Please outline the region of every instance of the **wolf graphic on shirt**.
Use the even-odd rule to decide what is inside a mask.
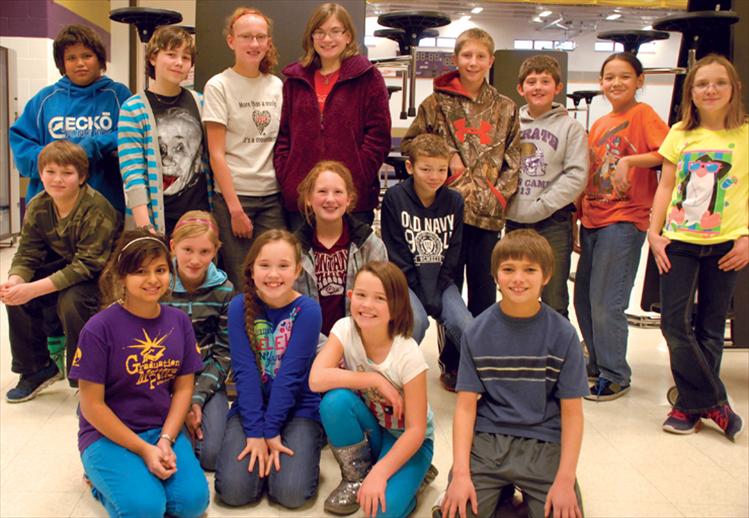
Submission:
[[[667,230],[708,235],[716,235],[720,233],[724,210],[727,205],[725,197],[727,189],[731,188],[737,181],[735,177],[729,176],[732,166],[732,150],[691,150],[682,153],[677,165],[676,194],[671,204],[671,208],[666,225]]]

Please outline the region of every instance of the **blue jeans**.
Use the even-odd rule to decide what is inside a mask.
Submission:
[[[197,518],[203,514],[209,503],[209,491],[206,477],[193,453],[191,445],[184,433],[180,433],[173,448],[177,461],[177,471],[164,481],[150,473],[140,456],[106,438],[99,439],[86,448],[81,456],[85,473],[93,485],[92,493],[105,507],[110,517],[161,518],[166,514],[181,518]],[[144,441],[154,444],[158,441],[162,429],[152,429],[138,434]]]
[[[569,293],[567,282],[569,276],[572,250],[572,222],[570,210],[561,209],[545,219],[533,224],[516,223],[508,220],[505,227],[507,233],[519,229],[533,229],[547,240],[551,246],[554,256],[554,264],[552,277],[542,292],[542,301],[568,319]]]
[[[725,403],[727,399],[725,388],[719,376],[723,349],[726,316],[729,310],[738,272],[734,271],[725,272],[718,269],[718,260],[732,249],[733,241],[712,245],[703,246],[676,241],[672,241],[665,249],[672,267],[668,272],[660,277],[661,319],[661,329],[669,349],[672,374],[679,393],[676,408],[689,413],[700,413]],[[694,315],[694,292],[698,293],[697,311]]]
[[[622,385],[630,385],[631,369],[626,359],[628,332],[627,320],[625,315],[638,266],[645,234],[631,223],[623,222],[596,229],[581,228],[580,235],[582,251],[577,268],[574,295],[574,304],[580,329],[590,354],[590,362],[604,379]]]
[[[439,360],[447,371],[457,371],[459,363],[459,344],[461,343],[464,330],[473,320],[473,316],[469,311],[462,297],[455,284],[451,284],[443,291],[441,299],[442,304],[441,313],[438,320],[444,327],[449,339],[444,340],[444,346],[440,353]],[[409,289],[409,295],[414,318],[413,338],[420,344],[424,337],[429,325],[427,313],[423,305],[415,293]]]
[[[383,458],[397,441],[397,437],[381,426],[361,398],[349,389],[334,389],[325,394],[321,402],[320,411],[323,424],[331,446],[336,447],[344,447],[358,443],[368,438],[374,463]],[[377,514],[378,518],[405,517],[415,508],[416,500],[415,495],[431,463],[433,455],[433,441],[426,438],[418,451],[388,479],[385,496],[386,502],[386,512],[382,514],[380,506]]]
[[[294,452],[293,456],[281,454],[281,471],[276,471],[274,467],[268,477],[261,478],[257,475],[259,470],[257,462],[252,472],[248,471],[250,455],[246,455],[240,462],[236,458],[246,445],[246,436],[241,424],[240,415],[234,415],[228,420],[224,437],[216,466],[215,481],[216,496],[228,506],[240,506],[255,502],[261,498],[266,485],[270,499],[287,508],[299,508],[316,494],[318,488],[320,455],[324,440],[321,424],[314,420],[296,417],[287,421],[281,432],[282,443]]]
[[[208,471],[215,471],[217,459],[220,449],[224,434],[229,406],[225,390],[215,392],[205,404],[202,409],[202,424],[203,440],[194,442],[194,450],[202,468]]]

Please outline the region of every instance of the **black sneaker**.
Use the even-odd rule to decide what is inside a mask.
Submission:
[[[604,378],[599,377],[595,385],[590,387],[590,395],[584,396],[584,399],[595,401],[608,401],[616,399],[626,394],[630,389],[630,385],[621,385],[608,380]]]
[[[456,392],[457,372],[452,371],[448,371],[442,373],[439,378],[440,383],[445,390],[452,392]]]
[[[54,362],[50,362],[48,366],[33,374],[29,375],[21,375],[17,385],[6,393],[6,401],[10,403],[18,403],[27,401],[32,399],[41,391],[58,380],[62,380],[64,376],[59,370]]]
[[[667,432],[677,434],[690,434],[698,431],[701,425],[700,416],[683,412],[675,408],[673,408],[664,422],[662,426],[662,429]]]
[[[708,418],[715,422],[721,430],[725,433],[726,437],[733,441],[740,435],[743,430],[743,421],[739,415],[734,412],[729,404],[725,403],[725,404],[705,412],[704,417]]]

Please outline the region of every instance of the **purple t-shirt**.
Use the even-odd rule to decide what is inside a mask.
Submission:
[[[146,319],[133,315],[117,303],[94,315],[87,323],[81,332],[69,377],[105,385],[105,402],[124,424],[136,433],[163,426],[170,407],[173,383],[176,377],[196,372],[203,367],[191,322],[185,313],[177,309],[162,304],[159,317]],[[92,443],[103,437],[84,417],[81,412],[78,443],[81,454]]]

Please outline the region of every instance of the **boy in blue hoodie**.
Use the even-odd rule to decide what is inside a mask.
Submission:
[[[89,163],[89,185],[98,191],[120,212],[124,212],[124,193],[116,155],[117,145],[117,127],[120,105],[132,95],[127,87],[101,74],[106,70],[106,52],[99,36],[90,28],[80,25],[70,25],[63,28],[54,41],[53,50],[55,64],[63,77],[55,84],[44,88],[28,101],[21,116],[10,129],[9,140],[17,168],[21,176],[29,178],[26,200],[27,205],[34,196],[43,190],[37,167],[37,157],[44,146],[55,140],[65,139],[77,144],[85,150]]]

